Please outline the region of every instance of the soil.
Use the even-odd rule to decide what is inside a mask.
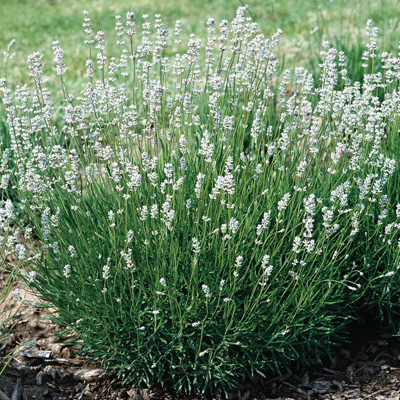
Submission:
[[[88,400],[129,400],[171,399],[176,398],[187,400],[186,395],[174,396],[165,388],[142,389],[124,385],[113,375],[102,376],[99,365],[85,363],[77,354],[74,347],[64,344],[71,338],[59,336],[59,328],[44,321],[45,314],[43,309],[30,305],[38,299],[28,294],[21,315],[13,330],[14,337],[8,341],[5,351],[9,351],[25,341],[35,339],[36,343],[30,347],[28,353],[20,352],[12,361],[0,378],[0,400],[15,399],[27,400],[40,399],[62,400],[69,399]],[[367,335],[360,331],[349,346],[338,349],[331,360],[322,365],[302,369],[296,373],[273,378],[269,380],[257,377],[229,394],[229,399],[247,400],[258,399],[278,399],[282,400],[299,399],[326,399],[343,400],[348,399],[389,400],[400,399],[400,338],[388,332],[372,332]],[[11,294],[1,309],[7,314],[15,306]],[[77,377],[84,370],[90,370],[93,376],[82,381]],[[198,398],[201,399],[222,399],[221,393]],[[4,284],[6,277],[4,272],[0,272],[0,287]],[[15,284],[24,296],[24,287],[20,282]],[[18,384],[22,389],[18,398]],[[39,350],[43,352],[36,354],[32,350]]]

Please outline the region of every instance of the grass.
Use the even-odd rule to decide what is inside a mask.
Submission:
[[[205,39],[204,22],[211,16],[216,19],[230,19],[234,16],[236,9],[245,3],[241,0],[208,0],[197,2],[190,0],[169,1],[157,0],[121,0],[113,4],[107,0],[88,0],[81,2],[74,0],[63,1],[57,0],[39,0],[34,2],[27,0],[1,0],[0,5],[0,49],[5,49],[12,39],[17,40],[14,49],[16,56],[9,62],[8,75],[12,85],[28,82],[26,63],[26,56],[35,51],[43,52],[46,63],[44,73],[52,80],[51,46],[52,40],[59,40],[65,55],[65,62],[68,68],[66,76],[71,90],[75,95],[81,89],[85,72],[84,67],[88,54],[83,44],[82,9],[89,11],[91,18],[105,34],[108,40],[115,40],[114,24],[116,14],[124,15],[127,11],[134,11],[141,22],[141,14],[153,15],[160,12],[166,25],[173,26],[176,19],[181,20],[185,34],[194,33]],[[352,46],[359,47],[363,39],[366,20],[370,18],[381,31],[380,39],[386,51],[396,49],[399,38],[398,4],[396,0],[366,1],[339,1],[251,0],[246,3],[253,18],[258,21],[261,32],[269,36],[279,28],[284,31],[285,41],[277,51],[278,58],[285,61],[286,66],[293,67],[295,59],[297,66],[310,67],[310,59],[318,61],[318,47],[323,39],[341,43],[348,48]],[[317,25],[320,29],[315,36],[310,33]]]

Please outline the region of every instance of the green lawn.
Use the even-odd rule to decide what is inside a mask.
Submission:
[[[12,39],[17,40],[14,49],[16,55],[9,63],[7,76],[13,85],[27,80],[26,56],[36,50],[44,54],[45,70],[48,76],[55,76],[49,73],[53,67],[51,44],[53,40],[59,40],[65,54],[65,62],[69,68],[66,78],[71,86],[79,86],[84,73],[87,50],[83,45],[84,35],[82,27],[84,9],[89,11],[95,31],[100,30],[104,31],[109,42],[117,40],[114,31],[115,15],[119,14],[123,16],[128,11],[134,11],[140,24],[142,14],[148,13],[151,17],[156,13],[161,13],[166,27],[173,29],[175,20],[181,19],[184,33],[192,32],[204,39],[206,34],[205,22],[210,16],[217,20],[233,18],[236,8],[246,3],[240,0],[205,0],[201,1],[185,0],[119,0],[115,5],[107,0],[88,0],[84,1],[68,0],[0,0],[0,49],[4,50]],[[340,39],[344,44],[364,42],[364,27],[367,19],[371,17],[380,30],[380,37],[384,44],[385,49],[396,49],[399,37],[399,10],[397,0],[369,0],[361,1],[351,0],[331,1],[303,0],[248,0],[249,13],[258,23],[263,33],[270,35],[278,28],[282,28],[284,32],[278,56],[285,61],[285,66],[292,66],[295,59],[297,66],[308,66],[310,58],[315,58],[321,48],[317,45],[323,40],[331,40]],[[0,75],[4,75],[4,66],[0,57]],[[310,33],[317,25],[320,29],[314,36]]]

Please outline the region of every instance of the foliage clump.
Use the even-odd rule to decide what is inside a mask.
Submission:
[[[12,330],[24,314],[21,310],[23,301],[19,288],[13,288],[18,271],[19,264],[27,259],[26,248],[20,242],[20,235],[18,230],[13,229],[15,214],[15,207],[10,199],[0,199],[0,273],[2,276],[2,286],[0,290],[0,376],[14,356],[26,346],[33,344],[32,340],[27,339],[10,350],[10,341],[13,336]],[[12,255],[17,257],[11,267],[6,259]],[[13,307],[9,305],[7,300],[11,295],[12,292]]]

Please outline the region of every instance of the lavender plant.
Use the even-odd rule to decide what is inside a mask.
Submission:
[[[247,378],[293,368],[293,362],[306,363],[326,354],[345,337],[345,326],[358,317],[360,305],[392,318],[394,305],[399,299],[399,254],[400,202],[398,193],[399,113],[399,58],[390,54],[382,55],[382,71],[374,72],[377,31],[368,25],[369,42],[364,56],[365,72],[363,84],[349,81],[345,54],[323,42],[321,81],[314,84],[312,74],[301,67],[277,77],[278,63],[273,52],[280,40],[281,30],[267,39],[241,7],[232,22],[207,20],[209,38],[204,44],[193,35],[183,42],[179,20],[171,36],[158,14],[153,22],[146,16],[138,34],[133,12],[115,18],[119,56],[108,58],[103,32],[93,33],[90,17],[85,13],[84,27],[89,54],[86,90],[76,99],[68,91],[62,50],[58,41],[53,43],[54,59],[64,98],[62,127],[55,123],[52,96],[45,84],[40,53],[27,57],[34,88],[23,85],[12,93],[4,79],[0,84],[11,140],[10,147],[3,151],[2,188],[14,186],[41,244],[41,259],[29,265],[28,284],[57,311],[52,319],[82,339],[82,351],[131,383],[151,385],[164,383],[193,394],[220,386],[227,391]],[[382,102],[376,95],[381,88],[385,92]]]
[[[19,235],[11,230],[10,225],[14,219],[14,207],[11,201],[8,199],[0,201],[0,274],[6,276],[5,280],[3,276],[3,285],[0,291],[0,375],[2,374],[9,363],[12,359],[21,349],[25,343],[16,346],[10,351],[6,351],[7,343],[12,336],[12,330],[18,321],[20,320],[22,300],[19,289],[13,290],[13,299],[15,306],[9,310],[4,309],[5,302],[11,293],[14,281],[17,275],[18,265],[18,260],[11,269],[6,266],[6,257],[13,253],[18,255],[20,260],[24,259],[26,254],[25,247],[19,243]]]

